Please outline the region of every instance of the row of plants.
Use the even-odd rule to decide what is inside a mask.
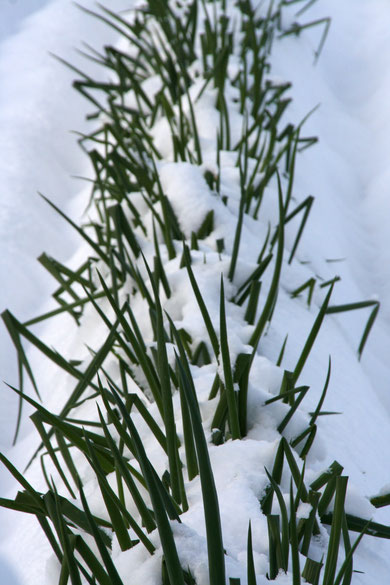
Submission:
[[[90,249],[90,255],[77,271],[44,254],[38,259],[59,284],[53,295],[58,307],[23,324],[7,310],[2,316],[18,353],[20,406],[16,432],[18,436],[24,400],[36,409],[31,418],[42,442],[29,464],[40,462],[48,490],[43,494],[2,454],[1,460],[22,487],[14,500],[0,498],[0,505],[35,516],[48,539],[60,566],[58,583],[116,585],[124,584],[112,554],[114,540],[121,551],[143,546],[150,556],[161,550],[161,581],[162,585],[198,584],[195,573],[181,562],[175,530],[191,507],[190,487],[199,480],[204,515],[209,585],[259,584],[287,573],[292,584],[348,585],[353,579],[353,555],[364,533],[389,539],[390,528],[345,513],[347,478],[337,460],[310,484],[305,478],[306,459],[315,440],[330,379],[331,363],[318,404],[299,433],[292,438],[286,431],[310,389],[299,381],[326,314],[371,308],[358,349],[360,356],[380,306],[376,300],[333,306],[330,299],[338,277],[317,286],[323,296],[309,334],[293,371],[284,370],[279,391],[266,397],[262,409],[280,403],[282,415],[274,422],[278,437],[272,468],[264,469],[265,487],[258,502],[258,514],[267,517],[269,570],[263,576],[255,570],[255,543],[248,518],[246,577],[227,575],[223,528],[210,451],[235,441],[246,441],[251,429],[247,398],[258,381],[253,371],[276,309],[284,267],[297,261],[298,247],[314,201],[311,196],[298,202],[294,193],[294,168],[298,154],[317,140],[303,135],[305,121],[295,126],[283,120],[290,101],[288,83],[276,82],[271,77],[270,56],[275,38],[298,34],[307,27],[325,27],[317,53],[321,50],[330,20],[326,19],[283,27],[283,10],[296,3],[299,16],[314,2],[289,0],[256,5],[249,0],[193,0],[185,2],[149,0],[137,10],[121,15],[103,6],[96,12],[85,10],[120,33],[121,43],[98,52],[88,47],[88,58],[102,65],[107,73],[101,82],[78,70],[74,87],[91,103],[94,131],[78,140],[94,170],[88,221],[80,227],[47,199],[48,203],[75,229]],[[35,335],[33,326],[67,312],[81,332],[86,319],[99,319],[108,333],[86,362],[60,354]],[[56,413],[50,412],[43,404],[24,344],[26,340],[74,381],[72,390]],[[172,175],[181,173],[198,185],[210,207],[191,229],[177,201],[187,193],[170,194]],[[100,494],[100,513],[92,509],[85,492],[85,478],[92,473]],[[314,276],[290,293],[293,299],[306,291],[310,308],[316,283]],[[229,333],[236,315],[241,322],[243,340],[238,352]],[[206,401],[199,397],[198,380],[202,372],[213,373]],[[211,147],[202,116],[209,103],[215,125]],[[191,296],[197,327],[184,316],[182,291]],[[286,250],[285,233],[292,219],[300,220],[290,250]],[[249,254],[245,240],[256,225],[257,248]],[[275,214],[272,222],[262,203],[271,198]],[[312,544],[322,543],[323,559],[314,558]],[[204,419],[205,401],[212,405],[212,417]],[[311,510],[303,519],[298,512],[303,504]],[[286,339],[275,364],[281,368]],[[25,391],[26,377],[36,396]],[[329,540],[323,538],[325,525],[330,527]],[[221,219],[230,216],[230,223],[223,227]],[[350,531],[360,533],[352,543]],[[210,309],[217,297],[218,311]],[[168,463],[161,473],[161,460]]]

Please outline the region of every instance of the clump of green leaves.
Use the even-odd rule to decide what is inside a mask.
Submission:
[[[226,0],[192,0],[185,3],[150,0],[129,18],[102,6],[98,12],[83,9],[120,33],[129,44],[129,52],[110,46],[99,52],[91,49],[87,56],[110,71],[110,81],[97,81],[71,66],[79,77],[73,85],[93,106],[91,117],[100,123],[91,134],[80,136],[80,144],[89,157],[95,173],[90,202],[96,213],[82,228],[49,202],[89,245],[92,255],[75,271],[44,254],[38,259],[58,283],[53,296],[59,307],[23,324],[7,310],[2,316],[18,353],[20,406],[16,434],[20,425],[23,400],[36,408],[32,418],[42,443],[32,459],[39,456],[48,492],[38,493],[4,455],[1,460],[22,487],[15,500],[0,499],[0,505],[36,516],[61,566],[59,584],[123,584],[110,554],[114,535],[122,552],[141,545],[153,556],[155,549],[153,533],[157,530],[163,553],[161,576],[162,585],[194,585],[192,570],[182,567],[172,527],[189,508],[185,482],[199,476],[204,508],[210,585],[225,584],[225,555],[218,500],[192,368],[211,364],[216,372],[209,399],[218,398],[210,430],[214,444],[245,438],[248,431],[247,400],[252,366],[276,309],[285,256],[285,227],[296,215],[302,217],[287,263],[293,262],[314,199],[310,196],[292,208],[296,154],[316,139],[302,137],[302,126],[283,125],[283,115],[289,103],[288,84],[269,81],[269,57],[275,36],[298,35],[304,28],[326,24],[318,55],[330,21],[323,19],[281,30],[282,6],[302,2],[301,14],[313,3],[300,0],[270,2],[267,11],[258,11],[250,0],[236,2],[237,23],[231,21]],[[353,554],[364,531],[389,539],[389,528],[347,515],[344,508],[347,479],[337,461],[309,487],[304,484],[305,459],[314,441],[330,377],[330,363],[320,401],[305,430],[289,442],[283,435],[310,388],[297,384],[326,314],[373,307],[359,346],[360,356],[379,308],[378,302],[370,301],[340,306],[329,305],[335,280],[322,284],[329,287],[293,372],[285,371],[279,394],[264,403],[283,402],[289,409],[279,424],[280,441],[259,510],[267,517],[269,536],[269,579],[291,570],[292,582],[331,585],[351,583]],[[163,118],[168,123],[173,161],[203,165],[202,140],[197,126],[196,103],[207,89],[213,88],[218,118],[215,167],[202,172],[210,192],[226,206],[228,198],[223,189],[221,158],[224,150],[234,154],[239,176],[240,196],[232,250],[226,250],[224,239],[216,239],[216,252],[230,255],[226,278],[221,276],[219,316],[211,315],[199,284],[193,259],[206,239],[212,238],[216,222],[212,209],[187,239],[162,184],[158,166],[163,157],[153,138],[154,125]],[[31,326],[66,311],[79,327],[86,306],[91,306],[108,330],[106,338],[84,368],[78,359],[69,360],[41,341],[31,330]],[[41,405],[39,391],[22,342],[33,344],[46,358],[75,379],[75,388],[56,416]],[[165,262],[178,258],[193,292],[206,337],[195,345],[190,330],[178,329],[164,309],[164,299],[174,299],[174,291]],[[257,264],[243,282],[236,277],[246,217],[260,218],[266,189],[276,185],[277,225],[270,227],[259,247]],[[245,307],[245,321],[253,327],[247,343],[252,349],[233,358],[229,348],[228,303]],[[80,454],[93,472],[105,512],[105,520],[91,511],[78,468]],[[141,420],[169,464],[160,476],[144,445],[135,420]],[[323,524],[332,526],[324,564],[310,557],[310,546]],[[241,138],[234,144],[227,86],[235,90],[235,109],[243,120]],[[256,585],[252,531],[249,523],[247,546],[247,585]],[[144,323],[133,309],[135,299],[145,306],[153,339],[147,341],[142,333]],[[97,402],[97,414],[93,420],[79,419],[78,407]],[[307,290],[310,307],[316,282],[313,277],[291,293],[295,297]],[[24,376],[28,376],[38,399],[29,397],[24,390]],[[151,96],[144,86],[151,77],[158,80],[158,90]],[[298,519],[297,511],[301,502],[312,507],[308,517]],[[106,358],[114,358],[119,376],[108,374]],[[291,479],[288,496],[281,491],[283,472]],[[198,77],[203,82],[195,100],[191,90]],[[349,529],[362,533],[351,547]],[[236,290],[228,300],[225,290],[228,281]],[[388,504],[388,497],[373,499],[374,506]],[[345,551],[344,563],[338,566],[341,541]],[[280,366],[287,341],[286,337],[278,361]],[[240,62],[239,68],[229,68],[233,59]],[[146,241],[153,253],[146,259]],[[130,497],[133,503],[130,513],[126,498]],[[302,569],[300,554],[307,558]],[[60,483],[68,495],[60,495]],[[145,210],[153,217],[147,223]]]

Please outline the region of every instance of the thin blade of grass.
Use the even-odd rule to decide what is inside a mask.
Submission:
[[[370,332],[373,326],[380,308],[380,303],[377,301],[363,301],[361,302],[353,303],[341,305],[337,305],[331,306],[327,308],[327,314],[332,314],[354,310],[362,309],[370,307],[374,307],[370,314],[368,319],[359,345],[358,352],[359,360],[362,354]]]
[[[325,316],[326,315],[330,299],[333,289],[334,283],[332,283],[322,305],[318,314],[308,337],[306,341],[293,373],[294,381],[296,383],[302,371],[304,366],[313,346],[320,329]]]
[[[230,360],[226,319],[225,300],[223,278],[221,274],[220,295],[220,346],[225,382],[225,389],[227,402],[229,425],[233,440],[241,438],[240,427],[237,404],[236,393],[234,389],[232,371]]]
[[[191,284],[194,293],[200,310],[209,336],[210,341],[214,351],[216,357],[217,359],[220,351],[218,339],[213,326],[209,313],[205,304],[191,267],[191,261],[190,252],[187,246],[183,241],[183,257],[188,274]]]
[[[348,478],[345,476],[338,476],[336,479],[336,490],[334,510],[327,555],[324,572],[323,585],[333,585],[335,577],[337,565],[339,547],[342,528],[342,524],[344,512],[344,508],[346,493]]]
[[[301,585],[300,565],[299,556],[299,548],[297,531],[297,527],[296,510],[294,501],[293,486],[292,479],[291,477],[290,486],[290,511],[289,530],[289,534],[291,546],[291,557],[292,569],[293,585]]]
[[[271,317],[273,309],[275,305],[278,291],[283,259],[284,245],[284,209],[280,177],[278,173],[278,190],[279,212],[278,245],[274,271],[270,287],[264,307],[258,322],[252,335],[249,342],[253,347],[255,352],[266,325]]]
[[[195,445],[194,438],[191,426],[191,419],[188,404],[184,392],[182,376],[179,375],[180,397],[182,413],[184,441],[185,447],[189,480],[193,479],[199,473],[199,469]],[[195,395],[195,388],[182,338],[179,331],[178,332],[171,318],[167,315],[173,335],[177,345],[182,365],[186,373],[187,379],[192,387],[192,391]]]
[[[154,520],[141,495],[125,463],[124,459],[114,441],[103,418],[101,411],[99,410],[99,415],[103,430],[111,448],[117,467],[127,486],[141,517],[147,531],[150,532],[156,527]],[[154,551],[154,546],[149,541],[145,541],[145,539],[141,539],[152,555]]]
[[[198,401],[189,381],[185,370],[178,355],[176,354],[177,365],[179,370],[179,374],[182,380],[185,395],[190,413],[193,433],[197,452],[206,526],[207,543],[209,564],[209,573],[210,585],[218,585],[225,582],[225,574],[224,551],[217,493],[208,452],[208,448],[203,429],[202,424]]]
[[[39,412],[35,412],[30,418],[34,424],[42,440],[42,442],[47,451],[50,456],[53,463],[72,498],[76,497],[74,492],[63,470],[61,465],[58,460],[55,451],[52,446],[48,434],[45,429],[43,423],[42,418]]]
[[[173,497],[178,504],[186,505],[186,499],[182,487],[182,477],[181,464],[178,451],[178,443],[174,413],[170,380],[170,370],[167,353],[166,342],[166,337],[163,320],[163,314],[156,284],[145,258],[143,257],[144,262],[152,285],[155,298],[155,304],[157,316],[157,359],[163,409],[168,458],[172,492]]]
[[[104,472],[99,463],[99,461],[89,440],[85,434],[85,439],[88,452],[88,460],[96,475],[102,497],[111,522],[112,528],[118,539],[119,545],[122,551],[127,550],[133,546],[125,523],[124,518],[128,519],[129,514],[122,515],[124,506],[122,504],[120,500],[113,491],[107,480]]]
[[[248,585],[257,585],[254,562],[253,552],[252,537],[251,522],[249,522],[248,530],[247,543],[247,581]]]
[[[265,468],[266,473],[268,478],[275,493],[278,501],[280,510],[280,514],[282,521],[281,551],[281,563],[279,568],[282,568],[286,573],[288,569],[289,551],[289,523],[288,519],[287,508],[284,500],[283,495],[278,485],[269,473],[267,469]]]
[[[111,585],[124,585],[120,577],[108,551],[102,539],[100,532],[92,515],[81,484],[80,483],[79,488],[81,501],[96,544],[111,581]]]
[[[162,497],[161,491],[156,482],[156,475],[148,458],[141,440],[136,428],[133,422],[127,412],[123,403],[120,399],[116,392],[112,390],[113,395],[122,415],[125,420],[136,449],[137,456],[149,493],[155,515],[158,530],[167,566],[169,577],[172,583],[179,585],[184,585],[183,572],[180,563],[171,527],[167,518],[166,503]]]
[[[85,232],[85,231],[80,228],[63,212],[52,202],[46,197],[43,194],[39,193],[40,196],[68,223],[72,226],[91,247],[106,265],[109,266],[109,259],[107,255],[102,251],[101,247],[94,242]]]

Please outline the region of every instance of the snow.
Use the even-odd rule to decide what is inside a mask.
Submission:
[[[75,249],[79,242],[72,231],[64,228],[64,224],[38,195],[38,190],[71,215],[79,216],[85,205],[85,197],[77,205],[75,199],[83,184],[76,176],[87,177],[90,173],[85,158],[81,157],[73,131],[86,131],[85,115],[90,112],[90,107],[71,87],[74,73],[54,59],[50,52],[69,60],[75,66],[85,67],[92,74],[100,74],[99,68],[79,55],[76,50],[85,34],[94,45],[112,42],[116,37],[108,28],[76,8],[71,2],[53,1],[22,22],[18,33],[3,40],[0,46],[0,173],[1,179],[0,242],[3,252],[0,256],[0,272],[5,275],[0,292],[0,303],[2,310],[7,307],[23,321],[38,313],[52,290],[54,280],[36,263],[36,257],[44,251],[59,259],[65,260]],[[1,322],[0,368],[2,380],[16,384],[16,366],[14,352]],[[12,429],[15,412],[14,400],[9,391],[3,394],[8,407],[0,412],[0,422],[4,431],[0,438],[2,450],[12,441]],[[11,8],[0,3],[0,21],[7,16]],[[118,0],[118,10],[130,4],[125,0]],[[35,3],[23,9],[27,15]],[[11,9],[21,12],[21,5]],[[92,7],[94,2],[83,3]]]
[[[53,288],[53,281],[35,260],[44,251],[65,261],[79,243],[72,232],[67,229],[37,194],[38,190],[66,209],[68,213],[79,216],[84,204],[74,202],[82,184],[72,176],[88,176],[89,171],[85,159],[81,158],[72,130],[82,131],[86,129],[85,116],[91,109],[70,87],[75,75],[54,59],[50,51],[97,74],[97,67],[81,58],[76,51],[84,34],[92,44],[113,42],[115,35],[108,29],[75,8],[72,2],[32,0],[15,2],[0,0],[0,166],[1,188],[0,225],[0,272],[3,276],[0,291],[1,312],[7,307],[23,321],[40,312]],[[17,404],[14,394],[3,387],[0,414],[0,450],[4,452],[12,445]],[[11,384],[17,384],[16,361],[13,346],[1,321],[0,328],[0,378]],[[4,494],[9,483],[9,473],[0,472],[0,491]],[[117,8],[128,7],[128,2],[118,0]],[[3,526],[0,537],[3,541],[6,533]],[[84,2],[85,6],[94,6],[93,2]],[[9,575],[7,584],[11,585],[11,568]]]
[[[293,369],[325,294],[317,288],[309,309],[303,296],[292,304],[289,293],[314,274],[326,280],[339,273],[342,282],[336,284],[332,305],[378,297],[383,306],[359,363],[356,348],[367,318],[365,310],[327,317],[299,381],[311,387],[303,403],[302,413],[285,429],[294,437],[318,402],[327,373],[328,357],[332,353],[332,377],[325,404],[327,410],[343,413],[321,418],[316,441],[308,459],[308,483],[336,458],[350,477],[347,512],[390,524],[389,509],[374,511],[368,499],[389,485],[390,405],[388,352],[390,348],[389,183],[387,164],[389,115],[387,105],[389,75],[384,57],[390,49],[389,17],[385,1],[371,0],[369,8],[364,0],[319,0],[302,18],[332,17],[332,28],[318,63],[313,67],[313,50],[318,46],[318,33],[313,30],[275,42],[272,56],[273,76],[294,82],[290,93],[294,99],[285,116],[297,123],[318,103],[322,104],[304,124],[304,135],[318,135],[321,142],[298,156],[295,189],[299,202],[312,193],[316,200],[296,258],[309,264],[287,266],[272,325],[260,348],[262,355],[255,360],[249,398],[251,428],[247,439],[209,448],[218,489],[229,575],[244,578],[246,531],[251,517],[257,572],[264,574],[267,569],[266,519],[258,514],[258,500],[267,482],[264,467],[271,468],[278,437],[275,424],[284,417],[284,405],[275,403],[266,410],[259,407],[279,390],[282,371],[274,366],[286,333],[290,333],[282,368]],[[73,76],[47,56],[48,49],[78,62],[71,48],[87,37],[89,42],[102,42],[102,28],[73,7],[54,0],[27,21],[21,32],[0,46],[0,115],[2,128],[0,166],[3,188],[0,224],[0,240],[6,251],[1,257],[1,273],[6,275],[1,298],[2,307],[9,307],[20,319],[36,314],[48,295],[52,285],[31,260],[43,250],[62,259],[75,250],[76,240],[35,194],[37,188],[74,215],[80,211],[79,184],[68,176],[89,173],[68,131],[74,128],[81,131],[87,107],[68,87]],[[221,161],[226,170],[220,185],[230,197],[227,207],[211,195],[199,169],[190,163],[173,164],[169,147],[159,170],[161,181],[187,236],[198,229],[209,209],[215,210],[215,231],[192,256],[195,275],[211,315],[219,315],[219,274],[227,275],[228,256],[216,254],[215,239],[224,236],[227,253],[232,248],[239,182],[228,154]],[[23,585],[42,584],[42,559],[48,559],[46,582],[52,584],[58,577],[58,569],[47,544],[31,519],[12,516],[13,534],[3,531],[3,554]],[[207,584],[207,555],[198,477],[189,485],[190,510],[182,516],[183,525],[174,525],[180,558],[193,567],[198,585]],[[166,264],[174,297],[164,305],[177,325],[190,330],[194,340],[205,338],[204,324],[197,316],[197,306],[183,271],[178,270],[179,258]],[[353,585],[386,584],[390,570],[390,543],[365,536],[356,554],[355,568],[365,573],[354,575]],[[131,570],[133,584],[158,583],[161,550],[148,559],[140,547],[122,553],[117,546],[115,561],[124,582]],[[252,269],[267,230],[268,219],[255,222],[245,217],[241,251],[245,261],[237,266],[237,278],[244,281]],[[208,151],[204,166],[212,170],[216,120],[207,91],[198,105],[202,145]],[[244,351],[252,328],[242,326],[242,310],[227,302],[227,316],[231,355]],[[96,348],[98,334],[92,309],[86,316],[80,340],[72,333],[66,340],[67,352],[83,342]],[[194,371],[203,417],[211,407],[207,399],[214,372],[210,365]],[[12,349],[3,330],[1,376],[11,382],[15,375]],[[15,404],[9,399],[2,413],[2,449],[10,444]],[[62,319],[44,335],[58,348],[64,331],[70,331],[68,320]],[[36,441],[27,435],[12,455],[21,467]],[[47,384],[46,395],[56,374],[34,357],[40,381]],[[149,439],[152,461],[159,470],[164,468],[161,452]],[[26,550],[24,566],[17,562],[16,542]],[[38,468],[31,472],[33,482],[42,482]],[[57,389],[57,396],[66,394],[67,379]],[[86,490],[91,498],[95,487],[92,478]],[[233,126],[239,134],[242,122],[238,115]],[[49,397],[49,407],[56,408],[57,397]],[[240,502],[240,514],[231,514],[236,502]],[[289,485],[285,477],[281,488],[288,495]],[[116,40],[105,30],[104,42]],[[156,128],[157,141],[167,129]],[[297,514],[303,518],[309,511],[301,507]],[[151,337],[150,327],[145,326],[145,338]],[[146,256],[154,252],[145,242]],[[145,311],[142,302],[132,310]],[[3,491],[9,480],[2,474]],[[282,575],[277,582],[291,583]],[[218,317],[213,321],[218,335]]]
[[[47,4],[48,0],[29,0],[28,4],[17,0],[2,0],[0,7],[0,42],[16,33],[19,29],[20,25],[29,14],[35,12],[46,4]]]

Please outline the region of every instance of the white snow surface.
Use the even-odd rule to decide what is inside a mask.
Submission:
[[[17,34],[4,39],[0,46],[0,171],[1,181],[0,232],[0,272],[4,275],[0,291],[0,309],[8,308],[23,321],[38,311],[52,290],[53,281],[35,260],[43,251],[64,261],[71,254],[79,243],[72,231],[64,228],[64,223],[38,195],[38,191],[45,195],[71,215],[79,215],[85,204],[76,204],[75,198],[84,184],[74,176],[86,177],[91,175],[85,157],[81,156],[73,131],[86,131],[85,115],[92,109],[70,86],[76,74],[54,58],[53,54],[92,74],[99,75],[101,68],[77,54],[84,38],[97,47],[114,41],[117,37],[109,28],[76,8],[72,1],[50,1],[46,6],[21,22]],[[1,324],[0,357],[1,378],[9,383],[16,384],[16,359],[3,324]],[[0,422],[3,431],[0,437],[0,445],[3,450],[12,440],[12,428],[16,410],[12,393],[4,391]],[[0,0],[0,19],[6,20],[11,9],[8,1]],[[115,4],[120,9],[128,7],[130,2],[119,0]],[[86,7],[94,7],[93,1],[82,3]],[[25,13],[31,12],[31,5],[25,8]],[[14,9],[22,13],[20,5]]]
[[[337,416],[321,417],[316,441],[308,459],[307,482],[337,459],[350,477],[346,512],[390,524],[389,509],[374,510],[367,497],[384,492],[390,481],[390,368],[388,358],[390,347],[390,180],[388,168],[390,113],[387,106],[390,89],[390,70],[385,58],[390,52],[390,14],[385,0],[318,1],[300,20],[331,16],[332,27],[318,63],[312,65],[319,32],[314,29],[275,42],[272,57],[272,75],[294,83],[290,93],[294,99],[285,116],[297,124],[316,104],[321,104],[304,125],[304,135],[319,135],[320,143],[298,155],[294,194],[299,202],[312,193],[316,199],[296,259],[285,271],[276,312],[253,369],[257,384],[250,387],[249,406],[251,429],[247,438],[209,449],[219,493],[228,576],[244,578],[246,530],[251,517],[257,573],[264,575],[267,569],[267,531],[265,519],[258,512],[258,500],[267,482],[263,466],[271,467],[278,438],[274,423],[283,417],[283,404],[260,410],[265,399],[278,391],[282,371],[274,366],[285,335],[290,333],[282,367],[293,369],[324,295],[316,294],[309,310],[303,297],[292,303],[289,293],[315,273],[326,280],[340,274],[332,300],[332,305],[378,298],[383,306],[359,363],[356,349],[367,318],[365,310],[327,317],[299,381],[310,386],[300,416],[286,430],[295,436],[307,419],[305,414],[315,408],[325,380],[329,354],[332,358],[332,377],[325,404],[326,410],[342,412]],[[69,87],[73,76],[46,55],[48,50],[78,63],[74,48],[82,39],[101,44],[103,31],[96,21],[80,13],[72,4],[54,1],[27,21],[20,33],[0,45],[0,119],[2,125],[0,167],[2,190],[0,213],[1,271],[4,276],[1,303],[22,319],[35,314],[51,290],[51,282],[32,261],[42,250],[64,259],[78,244],[66,226],[34,194],[40,190],[74,215],[81,209],[85,190],[71,207],[81,186],[68,176],[90,172],[68,130],[82,130],[87,107]],[[187,236],[193,221],[197,230],[207,210],[214,208],[216,230],[198,254],[193,254],[193,268],[211,315],[218,315],[220,273],[228,274],[228,259],[212,251],[216,237],[224,237],[227,250],[231,249],[238,182],[231,162],[226,154],[221,187],[230,190],[228,207],[210,197],[199,169],[187,163],[175,165],[168,161],[159,168],[162,184]],[[1,551],[23,585],[56,583],[58,568],[35,520],[14,514],[1,535]],[[174,529],[182,562],[192,565],[198,585],[207,585],[207,556],[197,478],[189,486],[190,509]],[[387,584],[390,574],[390,542],[365,537],[356,552],[354,585]],[[204,326],[196,316],[196,303],[176,259],[166,264],[176,301],[164,305],[176,323],[189,329],[195,340],[204,338]],[[84,343],[96,348],[106,331],[89,310],[81,334],[76,336],[66,318],[57,320],[43,335],[57,348],[88,356]],[[134,585],[159,583],[160,552],[149,558],[138,546],[125,553],[113,548],[119,574]],[[243,281],[256,261],[258,242],[263,240],[269,217],[256,224],[245,218],[241,252],[245,261],[237,266],[237,278]],[[32,353],[38,379],[49,408],[55,409],[69,387],[68,379],[57,381],[53,370]],[[227,303],[227,320],[231,355],[244,351],[251,330],[242,326],[242,313],[237,306]],[[214,372],[208,367],[193,370],[206,429],[212,407],[207,399]],[[16,407],[3,389],[2,444],[8,446]],[[21,469],[38,441],[25,430],[25,436],[9,455]],[[13,351],[2,328],[2,378],[13,381]],[[166,465],[157,446],[149,440],[151,458],[159,472]],[[213,111],[203,104],[200,114],[205,120],[204,146],[207,150],[207,124],[214,124]],[[100,505],[92,477],[86,487],[92,509]],[[31,471],[30,480],[39,489],[44,487],[38,466]],[[280,577],[277,583],[290,583],[289,577]],[[104,42],[116,40],[105,31]],[[129,4],[115,0],[115,9]],[[286,247],[292,246],[287,232]],[[142,334],[151,337],[147,326]]]

